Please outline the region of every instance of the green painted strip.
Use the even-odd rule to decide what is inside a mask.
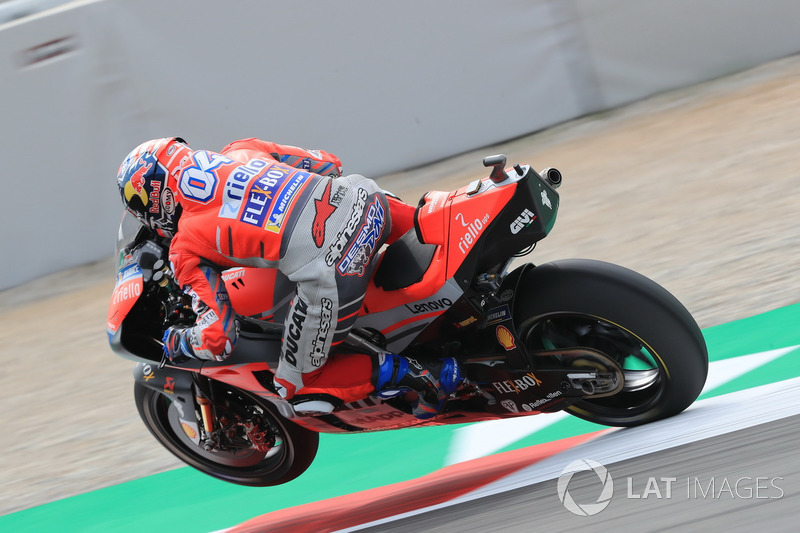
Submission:
[[[322,435],[318,456],[310,468],[299,478],[281,486],[261,488],[243,487],[216,480],[187,467],[151,476],[0,517],[0,531],[51,532],[55,523],[59,532],[137,532],[163,528],[175,532],[207,532],[226,528],[263,513],[417,478],[436,470],[443,464],[451,437],[452,426],[435,426],[423,428],[356,435]]]
[[[800,344],[800,304],[796,304],[778,309],[748,318],[708,328],[703,331],[709,351],[709,359],[713,361]]]
[[[154,529],[168,529],[175,533],[204,533],[225,528],[263,513],[416,478],[436,470],[444,464],[453,434],[459,426],[436,426],[423,428],[355,435],[322,435],[317,459],[300,478],[279,487],[258,488],[242,487],[218,481],[186,467],[28,509],[0,517],[0,531],[50,532],[55,528],[62,532],[137,532]],[[800,303],[757,316],[709,328],[703,331],[713,361],[800,344]],[[709,392],[707,396],[715,396],[800,375],[800,353],[795,351]],[[605,427],[569,417],[528,436],[503,449],[505,451],[586,433]]]

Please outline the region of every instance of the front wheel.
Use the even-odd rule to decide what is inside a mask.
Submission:
[[[251,486],[270,486],[285,483],[297,477],[309,467],[317,452],[319,434],[297,425],[280,416],[268,402],[225,384],[218,384],[215,409],[217,418],[216,423],[224,435],[219,439],[224,445],[211,448],[200,438],[196,425],[192,427],[182,420],[179,407],[169,396],[137,382],[134,389],[135,401],[142,420],[158,441],[174,455],[189,465],[213,477],[236,484]]]
[[[538,266],[525,272],[519,283],[514,303],[514,318],[519,337],[529,351],[584,347],[595,349],[612,358],[623,369],[624,381],[623,389],[611,396],[584,399],[565,409],[577,417],[600,424],[614,426],[635,426],[678,414],[695,401],[704,386],[708,369],[707,349],[699,327],[684,306],[668,292],[650,279],[620,266],[592,260],[564,260]]]

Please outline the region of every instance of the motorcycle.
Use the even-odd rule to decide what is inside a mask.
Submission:
[[[416,359],[454,357],[460,362],[470,385],[448,396],[442,413],[426,421],[410,415],[414,392],[391,398],[370,397],[337,406],[332,412],[301,411],[277,394],[272,381],[281,349],[282,322],[260,320],[264,291],[275,290],[291,295],[291,289],[268,269],[236,268],[223,273],[229,296],[242,326],[234,352],[225,362],[192,360],[175,365],[164,359],[160,340],[166,327],[194,323],[191,302],[172,279],[167,257],[169,242],[140,224],[134,234],[124,219],[119,231],[120,261],[106,326],[113,352],[137,362],[134,372],[134,398],[143,423],[165,448],[189,465],[213,477],[241,485],[264,486],[283,484],[304,473],[316,456],[320,433],[351,433],[492,420],[562,411],[595,423],[613,426],[636,426],[681,413],[699,396],[708,373],[706,342],[692,316],[678,300],[655,282],[622,266],[591,260],[560,260],[538,265],[526,263],[509,270],[512,261],[530,252],[553,228],[559,207],[560,171],[551,167],[537,173],[529,164],[508,167],[505,155],[484,158],[489,175],[451,192],[430,191],[421,199],[415,213],[414,228],[381,251],[359,318],[341,349],[371,354],[388,351]],[[274,299],[288,308],[289,297]]]

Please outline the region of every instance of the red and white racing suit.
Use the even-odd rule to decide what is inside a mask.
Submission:
[[[299,394],[324,392],[349,402],[362,398],[372,391],[370,358],[362,354],[338,354],[338,361],[323,373],[330,349],[343,341],[359,313],[379,248],[389,238],[392,222],[389,203],[398,211],[402,230],[410,228],[413,208],[393,198],[388,198],[373,181],[359,175],[340,177],[341,163],[335,155],[320,151],[309,151],[254,139],[244,139],[229,144],[221,152],[193,151],[177,172],[176,199],[182,210],[169,255],[177,281],[192,298],[197,317],[195,326],[181,333],[198,358],[224,360],[232,353],[239,330],[220,271],[237,266],[276,268],[296,284],[296,292],[286,317],[280,362],[274,379],[280,393],[287,398]]]

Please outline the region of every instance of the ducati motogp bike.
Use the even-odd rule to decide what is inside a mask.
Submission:
[[[191,360],[175,365],[163,359],[161,336],[168,326],[194,324],[190,300],[173,281],[167,258],[168,241],[130,219],[121,224],[119,266],[106,326],[113,351],[134,361],[134,400],[145,426],[166,449],[190,466],[221,480],[249,486],[279,485],[297,477],[309,467],[317,452],[320,433],[353,433],[512,418],[561,411],[595,423],[612,426],[635,426],[678,414],[695,401],[704,386],[708,368],[707,347],[695,320],[679,301],[655,282],[622,266],[591,260],[574,259],[538,264],[518,262],[553,229],[559,207],[560,172],[552,167],[537,173],[529,164],[507,167],[505,155],[484,158],[488,175],[454,191],[431,191],[422,198],[415,213],[414,228],[381,251],[358,319],[341,349],[375,355],[386,351],[417,359],[457,358],[470,384],[448,396],[441,414],[424,421],[411,415],[413,392],[387,399],[372,395],[359,401],[337,405],[332,412],[301,412],[277,394],[272,382],[281,350],[283,323],[258,320],[265,290],[282,290],[273,271],[241,267],[224,272],[225,284],[242,326],[234,352],[225,362]]]

